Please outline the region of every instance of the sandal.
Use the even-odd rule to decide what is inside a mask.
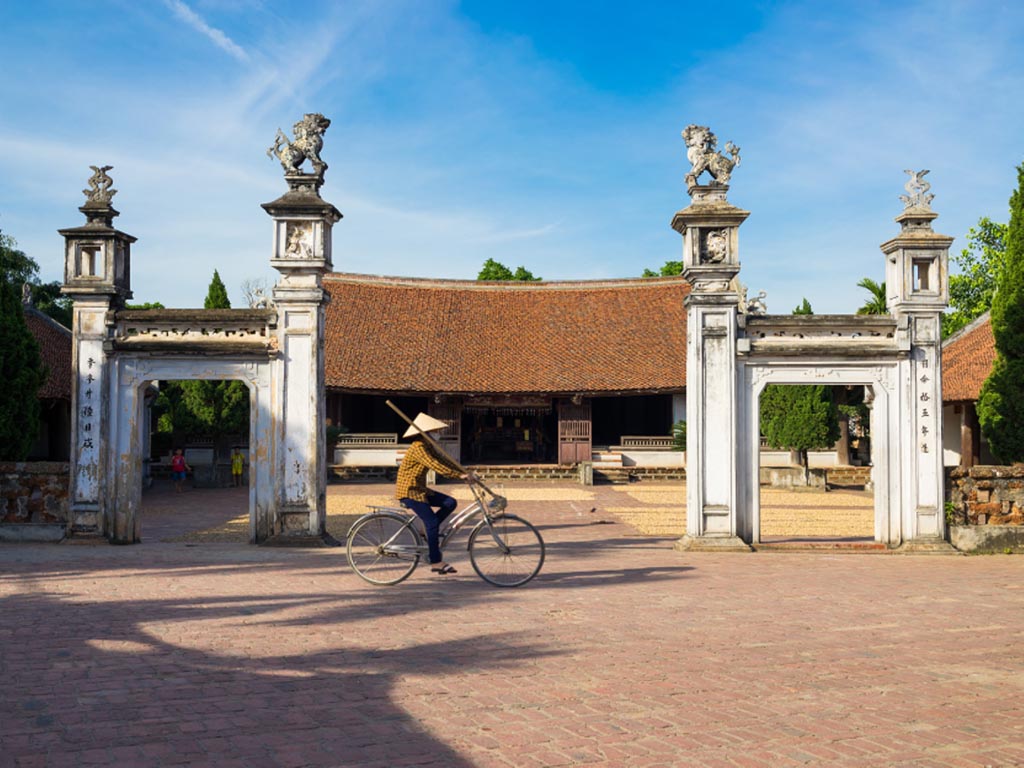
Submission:
[[[441,563],[436,567],[432,567],[431,571],[440,575],[454,574],[458,571],[452,566],[447,564]]]

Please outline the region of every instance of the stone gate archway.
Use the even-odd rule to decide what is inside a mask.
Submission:
[[[73,347],[72,430],[69,532],[100,534],[115,544],[140,541],[143,387],[150,381],[164,379],[226,379],[243,381],[250,390],[250,433],[256,449],[251,459],[250,538],[255,544],[277,540],[292,543],[330,540],[326,533],[326,464],[323,341],[324,307],[329,298],[322,286],[322,276],[331,270],[331,230],[342,214],[319,196],[326,166],[319,158],[320,136],[330,123],[319,115],[307,115],[297,126],[294,144],[280,133],[272,151],[282,162],[289,191],[263,207],[274,221],[271,265],[282,274],[271,295],[251,308],[232,310],[127,310],[124,303],[131,297],[131,246],[137,239],[113,227],[111,167],[94,167],[85,204],[79,209],[88,219],[83,226],[59,231],[65,238],[65,275],[63,291],[73,299]],[[308,157],[316,172],[303,174],[298,167]]]
[[[887,316],[766,316],[761,298],[749,302],[739,281],[738,228],[750,213],[727,202],[728,183],[740,150],[727,143],[731,159],[716,151],[717,140],[707,127],[689,126],[683,133],[693,167],[686,180],[692,204],[675,215],[671,224],[683,237],[683,273],[693,287],[687,303],[687,391],[688,433],[687,534],[676,545],[682,549],[749,549],[759,536],[760,506],[758,469],[759,433],[758,397],[768,383],[864,384],[875,394],[872,434],[875,490],[875,539],[892,547],[946,549],[941,446],[941,363],[940,316],[948,300],[947,277],[948,250],[953,238],[934,233],[927,171],[909,172],[899,234],[881,245],[885,260]],[[698,183],[705,171],[714,178],[706,186]]]

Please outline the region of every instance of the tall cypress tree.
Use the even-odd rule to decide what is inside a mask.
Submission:
[[[221,279],[217,270],[215,270],[209,287],[207,296],[204,302],[204,309],[227,309],[231,307],[225,286]]]
[[[169,382],[163,388],[161,404],[166,410],[165,414],[172,424],[161,421],[161,427],[171,427],[173,432],[194,432],[209,435],[218,443],[224,435],[238,434],[247,435],[249,430],[249,389],[240,381],[228,381],[197,380],[198,381]],[[216,269],[203,304],[205,309],[230,309],[231,305],[224,285]],[[218,445],[218,450],[225,450],[227,446]]]
[[[1010,199],[1010,221],[1006,231],[1006,247],[1003,265],[992,301],[991,318],[997,356],[991,373],[982,388],[978,404],[978,418],[993,454],[1004,463],[1024,461],[1024,162],[1018,168],[1018,187]]]
[[[829,387],[821,385],[768,385],[761,395],[759,408],[762,433],[770,446],[798,452],[806,483],[809,466],[808,450],[826,448],[834,444],[840,436],[838,409]],[[813,315],[813,310],[805,297],[801,304],[794,309],[793,315]]]
[[[0,460],[21,461],[27,457],[37,439],[40,427],[38,391],[45,379],[46,372],[40,358],[38,344],[25,323],[19,291],[6,273],[0,273]]]

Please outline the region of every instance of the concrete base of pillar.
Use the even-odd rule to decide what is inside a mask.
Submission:
[[[956,555],[963,554],[945,540],[937,539],[918,539],[905,542],[894,550],[896,553],[915,554]]]
[[[327,532],[317,535],[275,534],[259,544],[262,546],[277,547],[319,548],[326,547],[339,547],[343,544]]]
[[[673,548],[678,551],[730,552],[751,552],[752,548],[738,537],[734,536],[725,537],[721,536],[708,536],[694,537],[686,535],[674,543]]]

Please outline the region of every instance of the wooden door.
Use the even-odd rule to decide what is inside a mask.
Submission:
[[[574,464],[585,461],[590,461],[592,457],[591,432],[591,404],[587,402],[577,405],[570,402],[561,402],[558,408],[558,458],[559,464]]]

